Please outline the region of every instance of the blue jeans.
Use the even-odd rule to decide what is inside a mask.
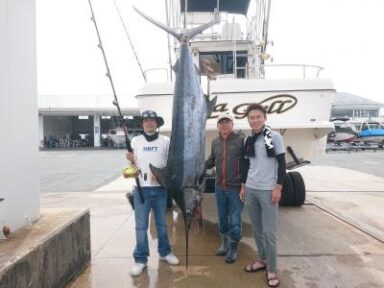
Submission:
[[[158,239],[158,252],[162,258],[171,253],[166,223],[166,219],[167,191],[162,187],[142,187],[144,199],[144,204],[141,203],[138,191],[136,190],[134,195],[136,240],[136,246],[133,255],[136,263],[142,263],[146,264],[148,260],[149,252],[148,237],[149,217],[151,209],[153,210]]]
[[[272,205],[272,190],[259,190],[250,188],[246,186],[246,194],[245,205],[248,211],[251,224],[254,230],[255,240],[259,255],[261,259],[267,262],[267,269],[269,272],[276,273],[277,259],[276,236],[278,209],[278,205]]]
[[[215,193],[218,213],[219,231],[221,233],[227,233],[231,240],[237,242],[241,239],[242,235],[242,225],[241,214],[244,206],[239,196],[239,190],[222,190],[219,186],[215,185]]]

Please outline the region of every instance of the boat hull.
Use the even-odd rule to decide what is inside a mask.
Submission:
[[[213,113],[207,121],[206,128],[207,137],[206,156],[209,155],[210,143],[217,134],[216,117],[223,112],[231,112],[235,118],[235,130],[240,130],[247,135],[251,132],[245,115],[245,111],[250,103],[261,103],[267,108],[267,123],[271,128],[279,131],[283,136],[286,146],[291,146],[298,157],[310,160],[324,153],[327,134],[334,130],[334,125],[329,120],[332,100],[335,92],[331,83],[323,80],[316,82],[312,79],[308,81],[303,80],[297,81],[276,80],[272,81],[266,80],[227,79],[211,82],[210,87],[211,97],[217,96],[217,102]],[[165,123],[161,131],[170,134],[172,125],[172,113],[173,92],[172,83],[148,83],[136,97],[140,108],[150,107],[164,117]],[[287,162],[292,161],[291,155],[287,155]]]

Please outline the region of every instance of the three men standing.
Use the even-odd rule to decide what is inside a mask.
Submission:
[[[265,125],[267,118],[265,108],[259,104],[250,104],[247,110],[246,114],[252,133],[245,142],[242,134],[233,131],[233,117],[227,113],[220,114],[217,119],[217,124],[219,135],[212,142],[210,155],[206,163],[206,169],[216,166],[215,192],[218,214],[218,220],[221,243],[216,255],[225,256],[225,263],[234,263],[237,258],[238,245],[242,235],[242,225],[241,214],[245,203],[255,235],[255,241],[261,258],[245,266],[245,272],[254,272],[267,269],[267,283],[269,287],[277,287],[280,283],[276,273],[276,262],[277,258],[276,243],[277,214],[286,167],[285,160],[285,149],[282,136]],[[147,234],[149,213],[152,207],[154,213],[159,242],[158,249],[161,259],[172,265],[176,265],[180,262],[171,252],[167,232],[165,217],[167,202],[167,192],[157,181],[149,169],[149,163],[157,167],[164,167],[167,161],[169,144],[169,138],[158,134],[156,130],[165,122],[152,111],[145,111],[142,115],[144,134],[133,139],[132,144],[135,154],[127,152],[127,158],[141,170],[139,177],[145,200],[144,205],[140,202],[138,193],[135,193],[136,245],[134,253],[135,265],[131,271],[131,275],[136,276],[140,274],[146,266],[149,254]]]

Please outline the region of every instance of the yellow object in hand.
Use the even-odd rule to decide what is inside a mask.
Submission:
[[[128,166],[123,169],[123,176],[126,178],[136,178],[139,173],[139,170],[134,166]]]

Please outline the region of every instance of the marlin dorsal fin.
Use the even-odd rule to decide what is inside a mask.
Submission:
[[[216,105],[217,100],[217,96],[215,96],[210,102],[207,96],[206,98],[207,108],[207,118],[209,118],[212,113],[213,112]]]

